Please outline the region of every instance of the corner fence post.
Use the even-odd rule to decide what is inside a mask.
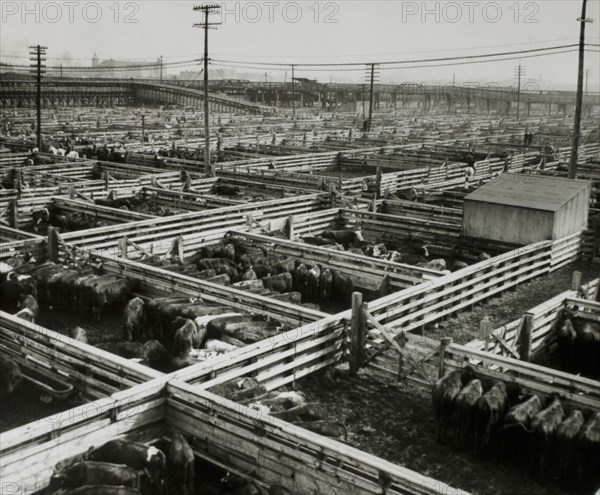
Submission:
[[[48,229],[48,241],[47,250],[48,260],[52,262],[58,262],[58,247],[59,243],[58,238],[58,233],[55,227],[50,226]]]
[[[442,378],[445,373],[445,368],[446,350],[448,346],[452,343],[452,339],[448,338],[442,338],[440,344],[440,355],[438,373],[438,378]]]
[[[582,274],[582,273],[578,271],[574,271],[573,273],[571,285],[571,289],[572,291],[576,291],[578,292],[581,286]]]
[[[530,362],[531,344],[531,340],[533,327],[534,315],[529,313],[528,313],[523,316],[521,323],[519,337],[519,351],[520,359],[523,361]]]
[[[11,227],[17,230],[19,226],[19,222],[18,217],[19,219],[18,201],[19,200],[15,199],[10,201],[10,218],[9,222]]]
[[[288,230],[287,235],[288,233],[288,239],[290,240],[294,240],[295,233],[294,230],[295,219],[294,215],[290,215],[288,218],[287,226]]]
[[[363,311],[363,295],[359,292],[354,292],[352,295],[352,306],[351,329],[350,356],[350,373],[353,375],[357,373],[362,364],[362,351],[361,346],[364,340],[363,335],[365,332],[366,323]]]

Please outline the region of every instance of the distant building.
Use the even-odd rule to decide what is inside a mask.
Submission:
[[[70,75],[78,76],[106,78],[121,78],[126,79],[130,78],[139,79],[160,79],[160,58],[157,58],[156,63],[131,60],[125,60],[109,59],[100,61],[95,52],[91,60],[92,64],[91,67],[98,70],[84,70],[76,73],[70,72]],[[153,67],[144,67],[149,65]]]

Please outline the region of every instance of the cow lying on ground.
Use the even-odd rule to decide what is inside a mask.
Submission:
[[[55,490],[59,488],[65,488],[72,489],[89,485],[120,486],[128,487],[139,490],[140,486],[140,472],[124,464],[116,464],[103,462],[83,461],[74,464],[52,475],[50,481],[49,488]]]

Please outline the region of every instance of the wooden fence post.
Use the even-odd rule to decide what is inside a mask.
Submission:
[[[59,246],[58,237],[58,232],[55,227],[50,226],[48,229],[48,241],[47,250],[48,260],[52,262],[58,262],[58,244]]]
[[[574,271],[573,273],[571,285],[571,289],[572,291],[576,291],[578,292],[581,286],[582,273],[578,271]]]
[[[10,201],[10,217],[9,222],[11,227],[15,229],[18,229],[19,225],[18,216],[18,201],[15,199]]]
[[[124,237],[118,240],[118,246],[119,252],[121,257],[127,259],[127,237]]]
[[[294,233],[295,216],[291,214],[288,218],[287,225],[287,236],[289,240],[294,240],[295,232]]]
[[[376,182],[375,199],[377,199],[381,197],[382,191],[381,193],[382,174],[381,167],[377,167],[376,170]]]
[[[371,212],[376,213],[377,211],[377,198],[378,196],[376,192],[371,202],[370,208]]]
[[[529,362],[530,358],[531,346],[531,340],[533,327],[534,315],[530,313],[526,313],[523,317],[520,324],[519,341],[519,354],[521,360]]]
[[[109,182],[109,180],[108,171],[103,171],[102,176],[103,174],[104,186],[105,190],[108,190]]]
[[[183,238],[180,234],[176,239],[175,241],[176,245],[175,247],[175,251],[181,263],[183,264],[184,260],[184,242]]]
[[[442,378],[445,373],[445,368],[446,348],[452,343],[452,339],[448,338],[442,338],[440,344],[440,355],[438,373],[438,378]]]
[[[350,373],[354,375],[358,372],[362,364],[363,349],[360,347],[364,345],[364,335],[366,335],[366,323],[363,311],[363,295],[359,292],[353,292],[352,297],[351,337],[350,360]]]

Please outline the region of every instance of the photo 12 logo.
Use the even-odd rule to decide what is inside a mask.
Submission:
[[[99,2],[93,1],[89,2],[67,1],[58,2],[52,1],[27,2],[9,1],[0,1],[0,17],[2,25],[10,22],[33,23],[46,23],[55,24],[61,22],[66,22],[70,23],[83,22],[95,24],[101,21],[129,24],[136,24],[140,21],[137,17],[139,6],[137,2]]]
[[[283,2],[275,1],[265,1],[259,2],[251,1],[225,2],[220,7],[221,23],[231,22],[238,23],[245,22],[252,23],[267,22],[272,24],[276,22],[297,23],[304,19],[316,23],[334,24],[339,22],[338,15],[340,8],[338,2],[305,2],[287,1]]]
[[[413,1],[402,1],[402,22],[441,23],[457,23],[461,22],[476,23],[497,23],[504,19],[516,23],[535,24],[540,22],[537,16],[540,9],[537,2],[493,2],[465,1],[460,2],[452,1],[423,1],[419,2]]]

